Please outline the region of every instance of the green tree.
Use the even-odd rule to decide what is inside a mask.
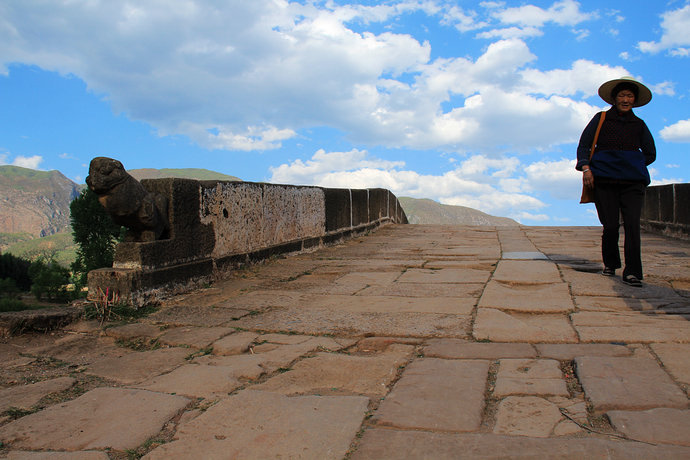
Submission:
[[[67,288],[70,278],[70,271],[52,260],[46,262],[39,260],[32,263],[29,269],[29,273],[32,279],[31,291],[39,301],[45,294],[49,300],[56,301],[62,301],[68,298]]]
[[[111,267],[113,262],[114,249],[117,242],[122,239],[123,230],[120,226],[115,224],[99,202],[95,193],[86,187],[70,204],[71,220],[74,241],[77,246],[77,258],[71,267],[74,274],[75,284],[79,287],[86,285],[88,272],[98,268]]]
[[[0,279],[13,279],[18,289],[22,291],[29,291],[31,286],[31,279],[28,271],[31,264],[31,261],[13,255],[8,253],[0,254]]]

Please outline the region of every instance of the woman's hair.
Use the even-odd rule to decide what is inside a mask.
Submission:
[[[620,82],[612,89],[611,93],[611,97],[614,101],[618,93],[623,90],[627,90],[631,91],[634,95],[636,101],[639,94],[639,90],[638,86],[633,83],[629,82]]]

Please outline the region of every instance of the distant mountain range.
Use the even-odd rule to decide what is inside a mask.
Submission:
[[[213,180],[236,181],[242,181],[238,177],[232,176],[205,169],[192,168],[180,169],[169,169],[165,168],[161,169],[146,168],[144,169],[136,169],[128,170],[129,173],[138,180],[147,179],[172,178],[183,178],[199,180]]]
[[[86,185],[74,183],[58,171],[40,171],[14,166],[0,166],[0,249],[16,253],[12,245],[21,243],[21,248],[32,245],[26,241],[57,234],[71,233],[69,204],[81,191]],[[519,225],[513,219],[492,216],[467,207],[443,205],[431,200],[400,197],[400,202],[411,224],[479,225],[500,226]],[[170,177],[209,180],[241,181],[239,178],[204,169],[134,169],[127,171],[138,180]]]
[[[78,196],[83,186],[77,184],[67,178],[58,171],[40,171],[14,166],[2,165],[0,169],[0,233],[27,233],[35,237],[43,237],[71,230],[69,205],[74,198]]]
[[[418,199],[406,197],[398,197],[399,201],[407,216],[410,224],[460,225],[487,226],[517,226],[520,224],[512,219],[504,217],[498,217],[487,214],[472,208],[460,206],[444,205],[429,199]]]

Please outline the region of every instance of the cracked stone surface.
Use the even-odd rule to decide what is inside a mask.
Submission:
[[[638,458],[689,459],[690,359],[690,243],[643,233],[644,288],[636,289],[600,274],[600,227],[484,227],[385,225],[367,235],[339,244],[270,260],[235,271],[206,287],[167,299],[148,317],[103,325],[98,321],[82,321],[45,334],[25,334],[0,341],[0,458],[23,459],[190,458],[445,459],[466,458]]]

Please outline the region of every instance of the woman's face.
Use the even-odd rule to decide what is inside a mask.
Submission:
[[[615,99],[615,105],[618,111],[622,113],[625,113],[631,110],[635,101],[635,96],[633,92],[625,89],[618,92]]]

